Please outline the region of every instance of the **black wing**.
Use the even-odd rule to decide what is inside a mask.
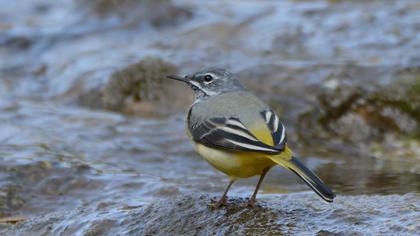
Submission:
[[[271,133],[274,145],[276,149],[282,150],[284,149],[287,142],[287,136],[284,125],[281,122],[275,113],[269,108],[268,108],[261,112],[262,116],[266,122],[267,125]]]
[[[283,150],[263,143],[256,138],[244,125],[238,118],[232,117],[228,118],[220,117],[214,117],[194,127],[190,127],[190,131],[193,137],[194,141],[212,147],[241,151],[253,151],[273,154],[278,153]]]

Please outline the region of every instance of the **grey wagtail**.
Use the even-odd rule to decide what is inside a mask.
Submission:
[[[303,165],[293,154],[287,143],[287,137],[285,128],[276,114],[263,101],[244,89],[234,75],[223,69],[211,68],[184,76],[170,75],[168,78],[184,82],[194,91],[196,98],[187,115],[187,133],[194,144],[197,152],[214,167],[229,176],[231,180],[216,207],[226,204],[227,194],[229,189],[236,179],[261,175],[254,192],[248,203],[252,207],[256,207],[256,196],[260,186],[267,172],[275,165],[280,165],[292,171],[297,175],[316,193],[327,202],[332,202],[335,195],[316,174]]]

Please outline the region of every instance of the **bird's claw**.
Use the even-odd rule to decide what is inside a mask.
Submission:
[[[250,208],[254,210],[258,210],[262,208],[258,205],[257,204],[256,200],[249,200],[246,206],[246,207]]]
[[[227,199],[226,197],[221,199],[213,206],[214,209],[218,209],[222,207],[227,206]]]

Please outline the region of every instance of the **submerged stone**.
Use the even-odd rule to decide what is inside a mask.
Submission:
[[[234,197],[228,202],[228,206],[220,209],[214,209],[210,198],[202,195],[182,196],[170,201],[162,200],[146,205],[141,205],[134,207],[127,207],[120,204],[106,205],[99,209],[93,210],[94,206],[89,205],[72,210],[50,213],[45,215],[34,217],[18,224],[0,228],[0,233],[7,235],[23,235],[28,234],[63,235],[72,234],[89,235],[93,234],[108,235],[122,234],[129,235],[274,235],[300,235],[305,234],[320,235],[415,235],[420,231],[419,212],[420,203],[418,194],[411,193],[403,195],[373,196],[360,195],[356,196],[339,196],[335,202],[331,204],[324,203],[313,194],[295,193],[295,194],[263,196],[259,201],[260,209],[256,210],[245,207],[247,199]]]

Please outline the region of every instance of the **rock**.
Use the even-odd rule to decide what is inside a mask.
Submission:
[[[187,103],[185,99],[184,93],[177,89],[181,87],[181,84],[176,85],[176,82],[167,79],[166,76],[172,74],[177,74],[177,70],[175,66],[158,58],[152,57],[147,57],[139,62],[128,66],[112,74],[112,75],[105,87],[101,91],[100,95],[102,99],[104,107],[116,111],[124,111],[130,113],[140,113],[146,111],[150,113],[154,111],[159,111],[159,107],[163,110],[178,103]]]
[[[95,211],[91,205],[62,212],[56,212],[33,217],[15,225],[10,225],[0,228],[0,233],[4,235],[25,235],[29,234],[58,235],[68,235],[72,234],[85,235],[113,235],[117,234],[132,235],[275,235],[300,235],[304,234],[315,235],[415,235],[420,231],[419,212],[420,202],[418,194],[411,193],[403,195],[373,196],[360,195],[356,196],[339,196],[335,202],[331,204],[323,203],[315,194],[297,193],[293,194],[264,196],[258,201],[261,208],[256,210],[245,207],[247,199],[237,198],[229,200],[228,206],[220,209],[213,209],[214,201],[208,197],[203,195],[181,196],[173,200],[162,200],[146,205],[127,208],[123,204],[106,206]]]
[[[158,58],[147,57],[139,62],[128,66],[119,71],[114,73],[103,91],[103,99],[106,107],[112,109],[121,109],[127,99],[129,99],[135,102],[139,102],[145,100],[154,101],[158,100],[161,92],[160,90],[168,74],[176,74],[176,68],[171,64],[164,62]]]
[[[355,79],[351,68],[335,75],[331,75],[322,82],[323,87],[319,89],[317,99],[311,109],[299,115],[300,127],[297,134],[304,141],[310,143],[318,143],[324,140],[334,139],[344,145],[357,145],[358,148],[365,147],[365,154],[371,153],[374,146],[377,152],[385,153],[393,150],[395,145],[404,146],[403,143],[413,142],[413,147],[411,157],[418,158],[419,154],[420,120],[420,68],[413,67],[394,70],[389,72],[389,82],[378,81],[374,82],[361,79]],[[382,145],[382,150],[377,149],[377,144]],[[407,151],[402,155],[407,158]],[[365,75],[370,70],[365,70]]]
[[[419,196],[420,182],[420,146],[418,134],[418,66],[420,62],[418,29],[419,3],[414,0],[384,2],[379,0],[359,1],[266,1],[262,4],[255,1],[241,1],[227,4],[223,1],[115,0],[36,0],[23,4],[19,1],[9,1],[6,8],[0,8],[0,59],[0,106],[0,235],[115,235],[192,234],[401,235],[419,234]],[[195,71],[206,66],[224,67],[240,75],[248,87],[277,111],[287,127],[289,144],[306,165],[317,173],[339,196],[334,204],[324,205],[315,194],[281,194],[308,190],[293,174],[279,167],[273,168],[261,189],[261,211],[255,212],[241,207],[255,186],[256,179],[241,180],[232,190],[231,206],[220,210],[212,210],[210,196],[223,192],[226,179],[198,157],[184,132],[187,107],[192,103],[192,92],[183,84],[165,80],[166,68],[180,69],[182,73]],[[132,118],[127,113],[142,116]],[[148,117],[157,114],[165,117]]]

